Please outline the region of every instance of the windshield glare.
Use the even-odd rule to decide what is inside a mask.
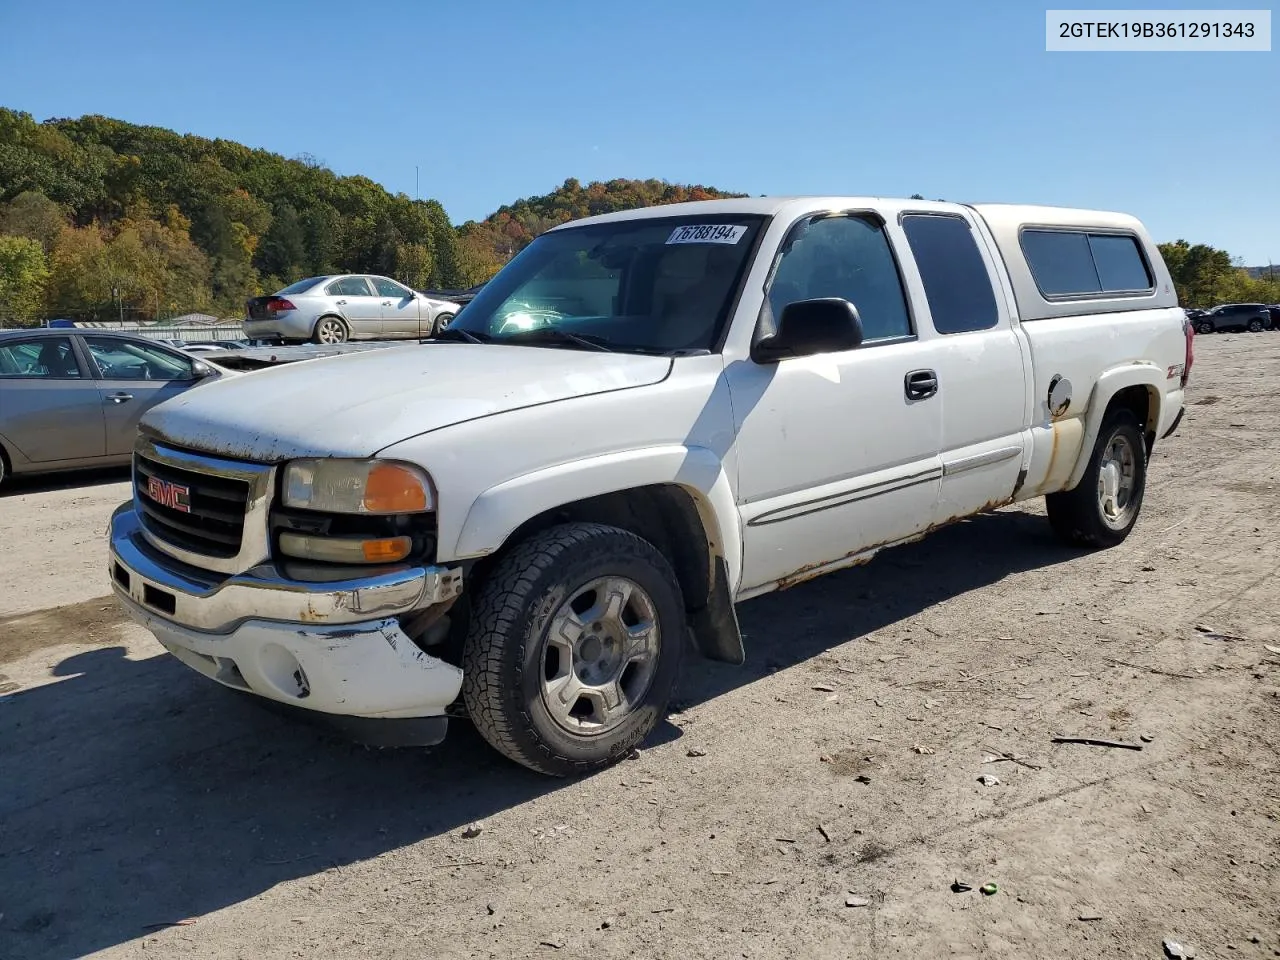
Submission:
[[[558,230],[542,235],[508,264],[459,314],[450,326],[497,342],[526,340],[532,345],[548,345],[548,339],[520,335],[547,328],[590,338],[620,352],[667,353],[713,349],[764,218],[745,215],[706,215],[698,217],[640,219]]]

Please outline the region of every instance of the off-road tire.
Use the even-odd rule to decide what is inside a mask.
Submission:
[[[649,542],[622,529],[594,523],[570,523],[551,528],[515,546],[489,574],[475,599],[463,653],[463,695],[468,714],[485,740],[508,758],[538,772],[559,777],[580,775],[608,766],[626,757],[665,717],[688,639],[682,593],[676,576],[664,556]],[[624,577],[639,585],[653,602],[660,643],[656,668],[648,689],[618,727],[592,736],[576,736],[563,729],[547,711],[542,694],[543,640],[560,605],[584,585],[605,576]]]
[[[1046,495],[1046,506],[1049,522],[1056,535],[1069,545],[1097,549],[1116,546],[1126,539],[1138,519],[1144,496],[1147,464],[1145,440],[1136,418],[1128,409],[1117,409],[1106,415],[1086,469],[1077,486],[1073,490]],[[1130,498],[1132,506],[1126,523],[1120,529],[1104,521],[1098,494],[1099,473],[1104,455],[1118,433],[1124,435],[1134,451],[1135,463],[1135,488]]]

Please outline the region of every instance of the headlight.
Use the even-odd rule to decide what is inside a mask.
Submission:
[[[330,459],[296,460],[288,464],[284,473],[283,502],[288,507],[328,513],[384,515],[422,513],[434,510],[435,502],[430,480],[421,470],[405,464],[375,460],[365,461]]]

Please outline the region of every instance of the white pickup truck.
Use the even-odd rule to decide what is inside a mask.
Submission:
[[[1044,495],[1052,528],[1071,544],[1106,548],[1125,539],[1140,513],[1151,446],[1177,428],[1192,362],[1192,337],[1161,256],[1140,222],[1126,215],[1059,208],[827,197],[712,201],[617,213],[566,224],[541,236],[504,268],[437,338],[426,342],[270,369],[191,392],[154,408],[142,421],[133,468],[135,495],[111,519],[110,577],[121,603],[182,662],[224,685],[324,715],[370,743],[439,743],[451,717],[468,716],[493,746],[515,761],[552,776],[584,772],[623,757],[663,718],[686,646],[721,662],[744,660],[734,603],[854,564],[958,518]]]

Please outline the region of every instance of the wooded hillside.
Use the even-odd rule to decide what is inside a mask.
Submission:
[[[194,310],[239,317],[246,297],[275,290],[303,276],[333,272],[370,272],[391,275],[417,288],[469,286],[487,279],[512,255],[547,226],[589,212],[725,195],[707,188],[621,180],[584,187],[572,180],[548,196],[522,200],[460,231],[453,227],[440,203],[391,193],[366,177],[337,175],[309,156],[292,159],[225,140],[214,140],[97,116],[37,122],[28,114],[0,108],[0,322],[36,322],[47,317],[144,321]]]
[[[311,157],[288,158],[226,140],[214,140],[97,116],[37,122],[28,114],[0,108],[0,324],[35,323],[47,318],[150,320],[195,311],[240,317],[246,297],[275,290],[304,276],[334,272],[369,272],[390,275],[419,289],[465,287],[484,281],[541,232],[570,219],[656,204],[740,196],[709,187],[676,185],[657,180],[615,180],[585,184],[570,178],[550,194],[518,200],[480,221],[453,227],[440,203],[391,193],[365,176],[339,176]],[[1280,283],[1250,275],[1234,264],[1228,252],[1181,241],[1161,246],[1185,304],[1201,306],[1227,301],[1280,301]]]

